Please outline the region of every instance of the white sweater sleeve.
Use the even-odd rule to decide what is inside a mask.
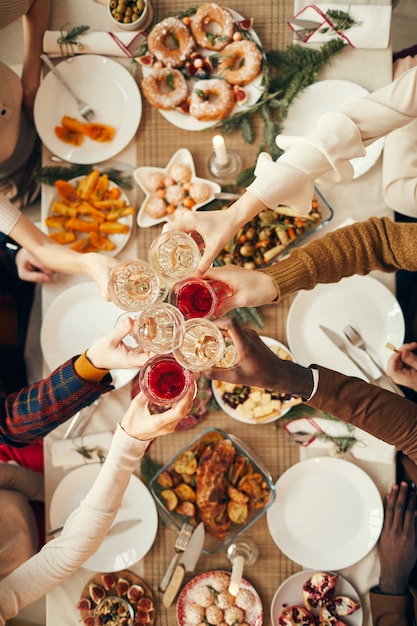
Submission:
[[[108,455],[99,475],[85,498],[68,519],[61,535],[48,543],[36,554],[0,582],[0,626],[4,625],[5,621],[15,616],[20,609],[43,596],[79,568],[97,548],[104,538],[118,510],[124,493],[137,462],[144,454],[147,444],[128,436],[119,425],[114,436]]]
[[[367,145],[397,128],[403,127],[417,117],[417,68],[411,68],[395,81],[363,98],[353,98],[336,112],[327,113],[320,117],[313,131],[304,137],[289,137],[280,135],[276,138],[277,144],[286,151],[276,162],[266,166],[258,161],[255,173],[257,179],[247,188],[267,205],[273,208],[280,204],[290,204],[296,211],[305,212],[310,211],[314,180],[324,186],[328,186],[340,181],[348,181],[352,176],[353,170],[349,162],[352,158],[363,156]]]

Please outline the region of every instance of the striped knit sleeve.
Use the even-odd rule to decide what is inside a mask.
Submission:
[[[85,380],[78,375],[74,368],[75,356],[55,370],[46,378],[0,400],[0,409],[2,413],[2,418],[0,422],[0,442],[17,447],[26,445],[44,437],[52,430],[64,422],[80,410],[95,401],[100,395],[113,389],[110,374],[105,375],[100,383]]]

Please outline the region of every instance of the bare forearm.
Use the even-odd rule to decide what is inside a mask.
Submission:
[[[30,80],[33,82],[40,79],[41,63],[40,55],[43,49],[43,35],[49,24],[49,20],[51,0],[33,0],[32,6],[28,12],[23,18],[23,38],[24,42],[22,80],[23,82]]]
[[[61,273],[72,274],[88,274],[88,268],[85,259],[83,255],[67,249],[55,243],[44,233],[32,223],[29,219],[22,215],[10,233],[10,237],[33,254],[44,265],[50,269]]]

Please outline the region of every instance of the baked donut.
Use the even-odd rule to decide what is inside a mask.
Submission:
[[[230,114],[235,104],[234,92],[232,87],[223,79],[216,78],[212,79],[197,81],[194,85],[191,95],[189,111],[192,116],[201,121],[216,121],[222,119]]]
[[[218,74],[226,79],[231,85],[245,85],[253,81],[260,72],[262,63],[262,55],[258,47],[255,42],[248,40],[243,40],[229,43],[221,52],[219,56]]]
[[[181,67],[196,47],[196,42],[188,29],[181,20],[175,17],[167,17],[155,25],[149,34],[147,41],[148,50],[158,61],[162,62],[164,66],[177,67]]]
[[[186,80],[183,75],[179,70],[171,68],[164,68],[154,71],[143,79],[141,86],[144,95],[151,105],[158,109],[167,110],[173,109],[180,105],[187,97],[188,93],[188,86]]]
[[[197,43],[200,47],[212,50],[222,50],[228,43],[232,41],[234,30],[234,22],[232,14],[225,8],[214,2],[206,2],[199,7],[191,20],[191,30]]]

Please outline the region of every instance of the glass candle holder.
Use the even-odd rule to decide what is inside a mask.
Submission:
[[[161,233],[152,243],[149,250],[149,262],[156,273],[165,280],[171,283],[185,278],[192,275],[197,267],[201,257],[200,248],[195,239],[190,234],[180,231],[174,230]]]
[[[194,380],[190,371],[185,368],[176,360],[172,354],[166,355],[158,355],[152,358],[141,368],[139,376],[139,385],[141,390],[151,403],[162,406],[169,406],[178,401],[186,394],[191,384],[194,384]]]
[[[168,294],[168,301],[180,310],[185,319],[198,318],[209,318],[213,316],[221,299],[230,296],[232,292],[228,285],[219,281],[199,279],[191,277],[185,280],[176,282],[171,288]]]
[[[178,362],[184,367],[192,371],[201,371],[215,366],[220,367],[229,367],[234,363],[236,355],[235,347],[230,340],[226,341],[218,327],[212,322],[205,318],[192,318],[185,321],[178,329],[174,337],[175,346],[173,350],[173,353]]]
[[[148,262],[141,260],[127,260],[120,263],[111,270],[109,277],[108,288],[110,297],[114,304],[125,311],[138,311],[142,309],[165,296],[165,287]]]

